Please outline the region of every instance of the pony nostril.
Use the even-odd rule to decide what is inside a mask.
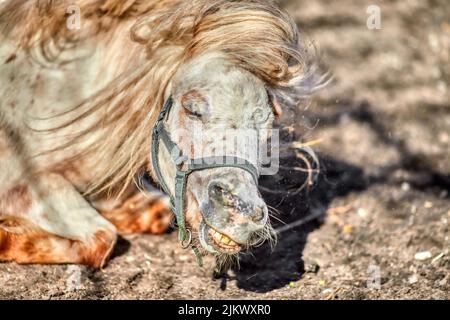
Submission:
[[[212,193],[216,195],[219,195],[224,189],[222,185],[215,183],[214,183],[210,185],[209,190]]]
[[[212,183],[209,187],[209,196],[211,200],[212,200],[221,206],[227,207],[234,210],[235,213],[250,218],[252,222],[260,223],[267,218],[267,209],[265,205],[256,205],[251,201],[245,201],[240,197],[232,193],[229,188],[220,183]]]
[[[254,211],[254,214],[252,216],[252,220],[255,222],[259,222],[265,218],[265,216],[266,212],[265,207],[261,206],[257,206]]]
[[[217,200],[224,200],[224,198],[229,196],[231,195],[222,184],[214,183],[215,184],[211,184],[209,188],[209,196]]]

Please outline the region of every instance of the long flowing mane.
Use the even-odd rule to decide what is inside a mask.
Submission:
[[[315,53],[313,47],[301,46],[297,26],[290,16],[270,1],[256,0],[229,1],[223,0],[195,0],[191,1],[169,0],[108,0],[100,1],[80,0],[76,1],[48,0],[9,0],[0,5],[1,34],[14,38],[21,48],[28,51],[38,48],[48,60],[57,59],[59,53],[67,48],[87,39],[110,41],[111,50],[117,50],[121,61],[114,77],[104,89],[64,113],[73,115],[70,120],[49,129],[53,131],[75,125],[84,119],[96,115],[96,121],[70,138],[66,143],[51,151],[60,150],[84,143],[89,135],[98,134],[98,138],[87,146],[83,147],[83,151],[67,159],[66,163],[95,152],[99,169],[85,192],[91,194],[125,189],[148,164],[149,144],[154,123],[174,74],[188,60],[208,52],[221,52],[234,64],[252,73],[264,81],[269,89],[284,106],[294,105],[323,83],[324,78],[316,75]],[[70,3],[77,5],[85,22],[81,31],[66,29],[67,7]],[[118,46],[115,32],[124,26],[130,26],[129,34],[139,50],[129,50]],[[127,65],[131,55],[146,54],[147,61],[137,68]]]

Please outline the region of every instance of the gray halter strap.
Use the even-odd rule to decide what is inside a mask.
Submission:
[[[235,156],[223,156],[196,158],[191,159],[183,155],[181,150],[176,143],[172,141],[164,125],[173,104],[173,99],[170,95],[164,104],[154,127],[152,137],[151,151],[152,165],[160,184],[165,192],[169,195],[171,208],[175,215],[179,230],[179,239],[184,249],[191,247],[194,251],[200,266],[202,263],[200,253],[196,247],[192,245],[192,234],[190,230],[186,228],[184,215],[185,205],[184,201],[185,197],[187,179],[190,173],[200,170],[222,167],[234,167],[242,169],[250,173],[257,184],[258,182],[258,170],[253,164],[246,160]],[[162,141],[169,153],[176,167],[175,186],[175,194],[172,195],[161,173],[159,162],[159,149],[160,141]]]

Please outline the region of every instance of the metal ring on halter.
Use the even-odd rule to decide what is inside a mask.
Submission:
[[[188,239],[187,239],[183,241],[181,241],[181,247],[184,249],[188,249],[192,242],[192,233],[190,229],[186,229],[186,233],[188,234]]]

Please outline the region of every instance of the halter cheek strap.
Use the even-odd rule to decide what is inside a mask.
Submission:
[[[201,170],[223,167],[234,167],[242,169],[250,173],[257,185],[258,181],[258,172],[255,166],[247,160],[238,157],[230,156],[205,157],[201,158],[191,159],[183,155],[181,150],[176,143],[172,141],[164,125],[164,121],[167,120],[169,112],[173,104],[173,99],[171,95],[166,101],[160,113],[154,128],[152,138],[151,151],[152,165],[160,184],[165,192],[170,196],[170,206],[175,215],[179,230],[179,240],[184,249],[191,247],[195,253],[199,265],[202,265],[201,255],[197,247],[192,244],[192,232],[186,227],[184,214],[185,208],[185,196],[187,179],[190,173]],[[162,141],[169,153],[176,167],[175,184],[175,194],[172,195],[162,175],[159,163],[159,151],[160,141]]]

